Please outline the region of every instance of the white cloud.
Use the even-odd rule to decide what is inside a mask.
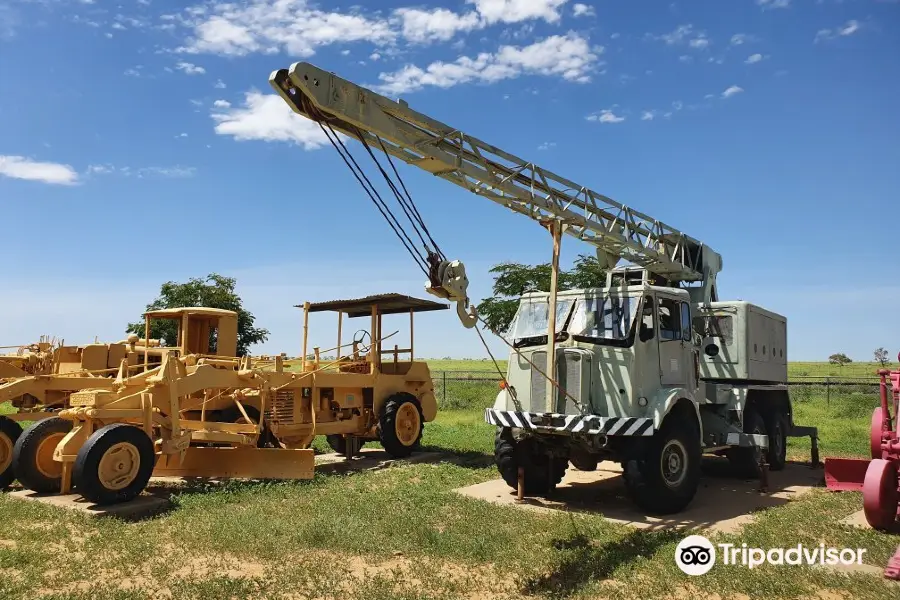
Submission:
[[[135,173],[139,179],[147,176],[157,176],[169,178],[183,178],[192,177],[196,172],[196,167],[191,167],[174,166],[172,167],[146,167],[138,169]]]
[[[115,22],[110,26],[114,29],[119,30],[125,30],[127,29],[123,24],[119,22]]]
[[[196,75],[205,74],[206,72],[205,68],[202,67],[189,62],[179,62],[175,65],[175,69],[183,71],[186,75]]]
[[[596,113],[591,114],[586,117],[586,120],[600,123],[609,124],[619,123],[624,121],[626,117],[618,116],[610,109],[604,109]]]
[[[743,88],[736,85],[729,86],[723,93],[722,91],[721,97],[726,99],[743,92]]]
[[[181,133],[175,136],[177,138],[187,138],[188,136],[188,134],[184,132]]]
[[[595,16],[595,10],[593,6],[588,5],[581,3],[577,3],[573,5],[573,16],[577,17],[584,16]]]
[[[215,108],[230,108],[231,106],[230,102],[223,100],[219,99],[219,100],[214,101],[213,106]]]
[[[772,9],[781,9],[786,8],[790,6],[791,0],[756,0],[756,4],[760,6],[765,10]]]
[[[693,57],[689,55],[680,55],[677,59],[681,62],[688,63],[693,62]]]
[[[556,142],[543,142],[536,148],[540,151],[542,151],[547,150],[551,148],[556,147]]]
[[[135,65],[137,66],[126,69],[123,73],[125,76],[136,77],[141,77],[142,75],[143,65]]]
[[[436,41],[446,41],[452,39],[457,32],[468,31],[478,28],[483,24],[476,12],[461,14],[442,8],[430,10],[424,10],[412,8],[400,8],[395,11],[395,15],[399,18],[402,24],[402,35],[411,42],[422,43]]]
[[[34,161],[23,156],[5,155],[0,155],[0,176],[4,176],[9,178],[43,182],[48,184],[71,185],[78,182],[78,175],[72,167],[66,164]]]
[[[474,10],[455,12],[446,8],[401,7],[384,14],[377,12],[367,16],[354,9],[349,12],[332,12],[313,7],[309,0],[249,0],[243,3],[228,3],[201,5],[187,9],[181,14],[168,14],[160,16],[170,24],[177,23],[191,31],[185,43],[175,51],[194,54],[205,53],[228,55],[244,55],[252,53],[272,54],[282,52],[301,58],[312,56],[321,47],[339,43],[366,42],[380,46],[392,45],[401,38],[416,43],[450,40],[456,33],[477,30],[496,23],[514,23],[540,19],[554,24],[561,19],[559,8],[569,0],[467,0],[466,4],[474,5]]]
[[[744,62],[747,64],[754,64],[762,61],[765,58],[760,53],[756,53],[749,56]]]
[[[531,74],[559,76],[566,80],[582,83],[589,81],[589,75],[597,61],[602,48],[591,48],[587,40],[574,33],[552,36],[528,46],[503,46],[494,53],[482,53],[473,58],[464,56],[451,63],[436,61],[424,68],[408,65],[393,73],[382,73],[378,76],[381,82],[376,87],[382,92],[395,94],[415,91],[428,86],[447,88],[460,84],[476,81],[489,83]]]
[[[381,58],[381,54],[377,52],[374,52],[370,54],[369,59],[373,61],[377,61]]]
[[[702,37],[702,33],[701,36],[691,40],[689,43],[690,47],[698,49],[703,49],[708,47],[710,43],[706,37]]]
[[[742,33],[737,33],[732,36],[730,40],[730,44],[735,46],[742,45],[746,43],[756,42],[756,37],[750,34]]]
[[[309,150],[316,149],[329,142],[317,124],[294,113],[281,97],[274,94],[265,94],[252,90],[245,94],[244,106],[215,110],[211,114],[211,118],[216,122],[215,129],[216,134],[231,136],[240,141],[255,140],[289,142]]]
[[[656,110],[644,110],[641,115],[641,120],[646,121],[652,121],[658,114]]]
[[[214,85],[214,88],[219,89],[224,89],[227,87],[225,83],[220,79],[218,79]]]
[[[495,22],[514,23],[532,19],[542,19],[553,24],[560,19],[559,8],[569,0],[467,0],[467,2],[475,5],[477,10],[486,22],[490,24]]]
[[[860,30],[861,26],[857,20],[849,20],[845,25],[832,29],[820,29],[813,40],[817,43],[822,40],[830,40],[839,37],[852,35]]]

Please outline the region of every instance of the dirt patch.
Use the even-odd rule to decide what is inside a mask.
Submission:
[[[0,539],[0,548],[4,548],[15,549],[17,546],[17,542],[10,540]]]
[[[267,567],[261,563],[231,555],[212,556],[194,557],[186,560],[183,565],[173,572],[173,576],[180,578],[197,578],[201,579],[216,576],[224,576],[235,579],[242,578],[251,578],[262,577]]]

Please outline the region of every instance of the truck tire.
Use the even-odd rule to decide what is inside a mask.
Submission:
[[[240,410],[235,404],[220,411],[218,417],[221,422],[228,423],[245,423],[246,420]],[[276,441],[268,427],[265,426],[257,439],[256,448],[276,447],[275,443]],[[255,424],[259,423],[260,417],[259,410],[252,406],[243,406],[248,416],[253,420]]]
[[[770,471],[780,471],[784,469],[786,465],[787,435],[789,424],[788,415],[777,408],[765,418],[765,427],[769,440],[769,448],[767,452],[767,457],[768,467]]]
[[[424,423],[421,406],[417,398],[408,392],[399,392],[390,396],[385,403],[379,421],[378,432],[381,443],[387,453],[395,458],[407,457],[420,447]]]
[[[346,436],[339,434],[330,434],[326,436],[326,440],[329,446],[336,452],[341,455],[345,454],[347,447]],[[358,438],[359,449],[362,449],[368,440],[360,439]]]
[[[22,432],[21,426],[15,421],[6,417],[0,416],[0,490],[6,489],[12,482],[15,478],[13,466],[13,451],[16,443]]]
[[[72,428],[73,422],[57,417],[51,417],[34,423],[22,432],[14,447],[12,468],[21,484],[27,489],[40,493],[60,493],[62,478],[62,463],[53,460],[53,453],[57,445]]]
[[[131,500],[144,490],[152,474],[156,460],[154,443],[140,427],[122,423],[114,423],[103,427],[93,433],[79,451],[76,457],[73,470],[73,483],[76,490],[86,499],[99,505],[106,505]]]
[[[726,455],[732,467],[733,472],[739,477],[751,479],[760,477],[760,449],[751,447],[733,447],[728,449]],[[753,405],[749,405],[744,411],[743,428],[744,433],[767,435],[767,430],[765,421]]]
[[[655,514],[672,514],[682,511],[693,499],[699,486],[702,451],[698,427],[695,419],[690,416],[670,413],[659,430],[636,449],[623,465],[623,476],[627,492],[634,503],[647,512]]]
[[[552,457],[545,453],[536,451],[530,440],[515,441],[510,428],[498,428],[495,438],[495,462],[502,478],[513,489],[518,489],[518,469],[521,465],[525,469],[524,492],[529,495],[543,495],[548,493],[559,484],[564,476],[568,466],[568,460],[564,458]],[[552,461],[552,477],[550,471],[548,461]]]

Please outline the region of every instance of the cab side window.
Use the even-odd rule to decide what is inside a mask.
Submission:
[[[681,331],[682,339],[689,342],[691,341],[692,333],[692,326],[690,309],[690,305],[687,303],[681,302]]]
[[[654,301],[652,296],[646,296],[643,302],[640,325],[640,340],[647,342],[655,338],[655,308]]]
[[[660,339],[666,341],[680,340],[682,336],[681,325],[681,313],[678,301],[666,298],[660,298],[658,302],[658,307]]]

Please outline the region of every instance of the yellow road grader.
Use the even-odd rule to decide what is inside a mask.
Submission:
[[[185,308],[146,312],[146,341],[153,317],[178,319],[178,348],[133,346],[120,361],[114,377],[86,382],[84,378],[43,376],[13,380],[0,386],[0,404],[11,394],[20,395],[40,382],[44,389],[70,390],[66,407],[52,417],[34,423],[18,436],[13,448],[11,465],[16,477],[28,489],[45,493],[74,491],[93,503],[108,504],[130,500],[145,488],[151,476],[311,479],[314,465],[311,443],[316,435],[327,435],[331,445],[350,456],[367,440],[378,440],[391,456],[404,457],[419,448],[424,423],[434,419],[438,410],[427,363],[413,360],[413,317],[416,312],[447,309],[445,304],[393,294],[304,305],[303,354],[297,364],[280,356],[272,358],[235,357],[238,316],[234,312],[203,308]],[[324,361],[318,348],[307,357],[308,314],[321,311],[338,312],[337,358]],[[383,315],[408,314],[410,325],[410,347],[385,348],[382,332]],[[348,346],[341,344],[343,317],[370,317],[370,329],[358,331]],[[216,353],[209,352],[214,340]]]

